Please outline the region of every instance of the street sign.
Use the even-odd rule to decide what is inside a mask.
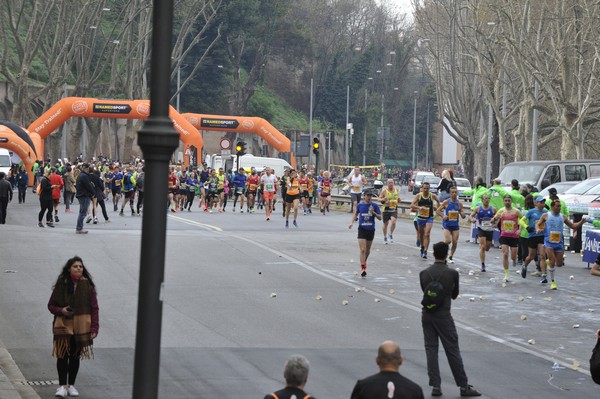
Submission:
[[[231,155],[231,150],[229,149],[222,149],[221,151],[221,155]]]
[[[220,146],[222,150],[230,150],[232,146],[232,141],[228,138],[222,138],[220,141]]]

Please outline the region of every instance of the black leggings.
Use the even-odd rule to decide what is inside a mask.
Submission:
[[[40,207],[41,209],[38,215],[38,222],[42,222],[44,214],[45,212],[46,214],[46,221],[49,222],[53,222],[52,218],[53,202],[52,198],[51,198],[47,200],[42,200],[40,197]]]
[[[76,380],[80,365],[80,359],[77,357],[66,357],[61,359],[57,359],[57,368],[59,379],[59,385],[74,385]]]
[[[191,191],[188,191],[187,194],[187,200],[184,206],[184,209],[191,209],[195,196],[195,192]]]
[[[138,191],[138,196],[137,203],[136,208],[137,206],[137,212],[139,215],[140,211],[140,210],[143,204],[144,195],[144,191]]]

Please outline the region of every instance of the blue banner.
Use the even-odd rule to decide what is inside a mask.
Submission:
[[[600,230],[588,230],[585,237],[585,241],[583,244],[583,254],[582,261],[589,263],[595,263],[597,258],[600,253]]]

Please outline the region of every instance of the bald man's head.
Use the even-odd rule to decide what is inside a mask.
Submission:
[[[385,341],[379,347],[376,361],[381,370],[385,369],[390,370],[397,371],[403,360],[399,346],[396,342],[392,341]]]

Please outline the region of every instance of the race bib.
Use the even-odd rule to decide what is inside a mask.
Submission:
[[[557,244],[561,242],[562,234],[561,232],[550,232],[549,238],[549,242],[555,244]]]
[[[447,215],[449,221],[456,221],[458,220],[458,216],[459,212],[454,210],[450,211],[449,210]]]
[[[265,185],[265,190],[268,191],[274,191],[274,185],[271,183],[269,183]]]
[[[121,180],[115,180],[114,182],[115,186],[120,186],[121,184]]]
[[[325,193],[329,193],[330,189],[330,187],[326,186],[325,185],[322,189],[323,192]]]
[[[244,189],[241,187],[239,187],[236,189],[236,193],[241,194],[243,193]]]
[[[502,224],[502,230],[508,232],[513,232],[515,229],[515,222],[511,220],[504,220]]]
[[[362,189],[361,188],[360,186],[353,186],[353,191],[358,192]]]
[[[256,191],[257,187],[257,185],[255,184],[249,184],[249,190],[252,191]]]
[[[308,185],[306,184],[301,184],[300,187],[302,191],[307,191],[308,189]]]
[[[481,222],[481,229],[484,231],[493,231],[494,228],[491,222],[491,219],[483,219]]]
[[[398,201],[395,199],[393,199],[389,201],[389,208],[395,209],[397,206]]]
[[[427,207],[423,207],[419,209],[418,214],[421,217],[425,218],[429,218],[430,214],[430,209]]]

